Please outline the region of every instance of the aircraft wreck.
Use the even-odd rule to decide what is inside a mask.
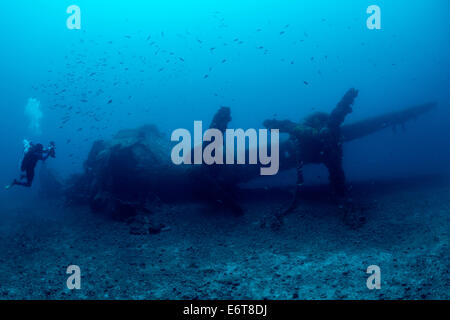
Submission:
[[[173,143],[168,136],[162,133],[152,124],[135,129],[119,131],[112,139],[94,142],[84,165],[84,171],[70,179],[66,193],[69,203],[89,204],[94,212],[103,212],[116,219],[123,219],[134,216],[141,212],[151,212],[152,201],[156,198],[168,202],[174,201],[199,199],[207,201],[216,201],[236,215],[244,214],[235,197],[240,183],[246,182],[260,176],[260,167],[251,164],[231,165],[175,165],[170,158]],[[341,196],[346,196],[343,187],[345,180],[339,166],[342,156],[342,143],[362,138],[375,132],[391,127],[399,126],[432,110],[437,103],[429,103],[415,106],[348,124],[343,124],[346,114],[351,113],[351,106],[358,92],[351,88],[330,115],[316,114],[307,118],[300,124],[289,121],[268,120],[264,122],[266,128],[279,128],[281,132],[289,133],[292,138],[279,143],[279,171],[297,168],[297,193],[301,190],[303,165],[312,162],[326,162],[326,151],[320,150],[324,145],[321,137],[326,137],[325,150],[330,143],[336,147],[327,149],[333,154],[333,161],[328,164],[332,189]],[[221,107],[215,115],[209,127],[225,132],[231,119],[231,110],[227,107]],[[303,140],[310,134],[314,142]]]

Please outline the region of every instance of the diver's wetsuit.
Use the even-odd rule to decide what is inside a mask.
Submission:
[[[31,187],[34,178],[35,172],[35,168],[39,160],[45,161],[51,154],[53,150],[44,150],[42,145],[32,145],[25,155],[22,161],[21,166],[21,171],[24,172],[21,176],[21,179],[26,178],[26,182],[22,182],[14,179],[13,185],[18,185],[26,187]]]

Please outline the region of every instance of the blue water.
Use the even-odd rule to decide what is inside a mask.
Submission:
[[[168,133],[177,128],[192,128],[193,120],[209,121],[220,105],[231,106],[233,120],[230,126],[236,128],[260,128],[263,120],[272,117],[299,120],[313,111],[330,111],[349,87],[355,87],[361,91],[348,122],[428,101],[438,101],[439,109],[408,125],[406,133],[383,132],[345,146],[345,164],[349,177],[358,178],[446,171],[450,157],[449,148],[449,54],[448,1],[374,1],[381,9],[381,30],[368,30],[366,9],[373,1],[181,1],[79,1],[75,2],[81,9],[81,30],[68,30],[66,25],[68,1],[10,1],[3,3],[0,15],[1,40],[0,63],[0,87],[2,114],[0,121],[0,146],[3,151],[0,178],[9,180],[19,161],[23,138],[44,142],[54,139],[58,148],[58,158],[50,164],[64,176],[80,169],[93,140],[107,138],[121,128],[133,128],[144,123],[155,123],[163,131]],[[29,97],[40,100],[43,114],[41,135],[35,135],[28,129],[29,121],[23,113]],[[63,118],[71,119],[60,128]]]
[[[299,121],[315,111],[331,112],[349,87],[360,91],[345,124],[428,102],[437,102],[439,107],[406,124],[406,131],[389,128],[344,145],[344,167],[348,182],[363,183],[359,193],[372,205],[379,198],[381,205],[367,210],[367,223],[358,231],[349,231],[325,203],[307,204],[307,215],[293,215],[282,233],[265,232],[256,227],[261,216],[283,201],[260,195],[261,202],[245,203],[246,214],[239,224],[227,217],[216,221],[205,219],[198,207],[163,208],[171,219],[181,212],[193,218],[194,223],[172,219],[173,230],[158,236],[131,236],[127,227],[87,215],[88,207],[77,210],[38,199],[39,165],[33,189],[0,190],[0,210],[3,215],[0,225],[0,294],[2,298],[67,298],[70,292],[65,289],[65,266],[77,262],[90,277],[85,290],[71,294],[70,298],[275,298],[288,299],[295,298],[448,298],[442,271],[448,270],[448,183],[424,185],[419,177],[431,175],[446,178],[450,175],[450,30],[448,20],[450,8],[449,0],[317,0],[313,1],[275,0],[191,0],[116,1],[110,0],[18,0],[1,2],[0,11],[0,185],[5,185],[19,175],[19,163],[23,154],[23,138],[46,145],[53,140],[56,144],[56,158],[45,162],[64,183],[71,174],[80,173],[94,141],[111,138],[118,130],[154,124],[170,138],[170,132],[181,127],[193,131],[193,120],[203,120],[207,126],[220,106],[229,106],[233,115],[229,128],[261,128],[264,120],[271,118]],[[371,264],[380,264],[391,286],[379,296],[365,289],[365,268]],[[327,184],[328,174],[323,166],[313,165],[305,169],[306,184]],[[376,4],[381,8],[381,30],[368,30],[366,7]],[[81,30],[67,29],[68,6],[74,4],[81,8]],[[263,184],[296,184],[293,171],[263,180]],[[229,292],[217,279],[235,283],[235,273],[242,286]],[[31,114],[25,110],[30,97],[40,102]],[[284,281],[271,281],[275,267]],[[298,279],[300,288],[291,292],[293,279]],[[120,264],[109,268],[111,256]],[[335,292],[345,282],[343,293]]]

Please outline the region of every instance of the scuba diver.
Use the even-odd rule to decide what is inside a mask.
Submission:
[[[22,173],[19,180],[15,179],[11,184],[6,186],[5,189],[9,189],[16,185],[27,187],[31,187],[34,178],[35,172],[35,168],[39,160],[44,161],[49,157],[55,158],[55,143],[50,141],[49,147],[45,148],[41,143],[35,144],[24,139],[24,155],[23,159],[21,163],[21,169]],[[26,178],[25,182],[20,181]]]
[[[327,167],[329,174],[329,180],[332,193],[335,199],[339,203],[339,207],[345,209],[346,215],[353,211],[348,200],[348,191],[345,181],[345,175],[342,164],[343,151],[342,142],[341,126],[347,115],[352,112],[352,105],[355,99],[358,95],[358,91],[352,88],[348,90],[341,100],[330,114],[319,112],[313,114],[308,117],[301,123],[297,123],[287,120],[282,121],[276,120],[266,120],[263,125],[268,129],[278,129],[282,132],[288,133],[296,146],[296,158],[297,182],[292,203],[286,211],[277,213],[277,218],[280,223],[283,217],[294,210],[299,196],[303,188],[304,181],[303,176],[303,165],[310,163],[322,163]]]

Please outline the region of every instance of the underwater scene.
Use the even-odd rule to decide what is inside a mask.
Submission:
[[[446,0],[310,0],[127,0],[21,0],[3,1],[0,11],[0,95],[1,99],[0,136],[1,159],[0,174],[0,300],[426,300],[450,299],[450,106],[450,2]]]

